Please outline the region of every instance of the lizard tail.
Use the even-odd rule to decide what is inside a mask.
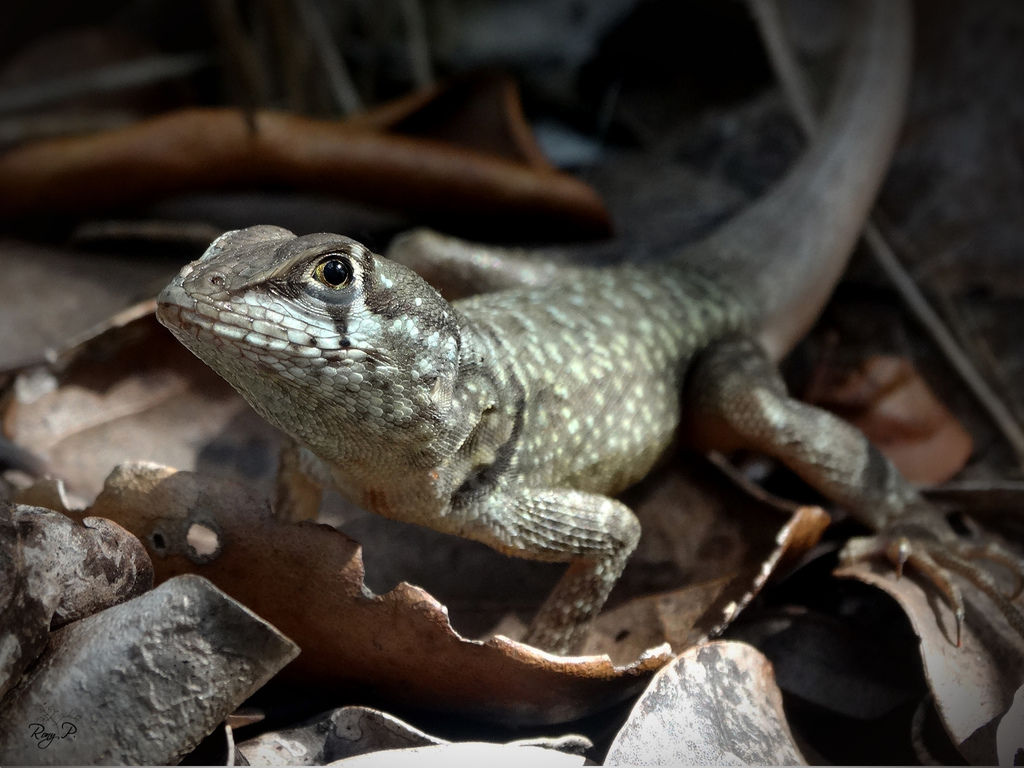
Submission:
[[[710,236],[684,251],[677,258],[706,272],[713,269],[717,280],[734,287],[739,297],[753,307],[763,329],[760,339],[774,359],[783,356],[814,322],[842,274],[879,189],[893,153],[904,110],[911,69],[911,14],[908,0],[859,0],[855,5],[855,21],[831,105],[812,144],[780,183]]]

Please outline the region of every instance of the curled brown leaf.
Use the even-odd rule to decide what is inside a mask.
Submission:
[[[790,505],[765,493],[741,478],[720,459],[711,462],[694,455],[686,455],[684,463],[645,485],[634,502],[644,533],[615,598],[628,591],[636,596],[601,614],[586,648],[589,653],[608,653],[614,660],[628,659],[665,641],[678,653],[717,634],[730,624],[773,576],[785,572],[816,544],[831,519],[820,507]],[[664,577],[670,563],[678,584],[669,589],[642,585],[643,573],[650,572],[653,584]]]
[[[608,214],[594,190],[569,175],[432,139],[379,132],[277,112],[261,111],[254,116],[256,131],[251,131],[242,111],[224,108],[191,108],[167,114],[118,129],[87,136],[40,141],[17,148],[0,156],[0,218],[8,219],[34,212],[91,212],[120,205],[151,201],[185,191],[248,188],[268,185],[337,195],[368,203],[425,215],[461,217],[511,223],[518,227],[561,230],[564,235],[603,236],[611,231]]]
[[[322,687],[358,685],[389,699],[411,705],[517,723],[562,722],[605,708],[635,692],[667,659],[664,649],[649,652],[629,666],[617,667],[606,657],[558,658],[499,636],[485,642],[466,640],[452,630],[445,608],[424,590],[403,582],[385,595],[374,595],[364,587],[360,545],[328,526],[310,523],[284,524],[273,519],[265,502],[235,483],[153,465],[126,464],[115,469],[88,514],[113,518],[140,537],[152,554],[158,582],[185,573],[199,573],[288,634],[304,651],[284,672],[291,679]]]

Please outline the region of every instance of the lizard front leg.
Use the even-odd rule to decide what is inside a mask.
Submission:
[[[623,570],[640,537],[640,523],[630,509],[621,503],[605,496],[573,490],[513,488],[494,491],[485,498],[471,502],[460,514],[462,522],[457,534],[479,541],[509,555],[550,562],[572,562],[532,622],[524,642],[554,653],[569,654],[579,651],[592,621],[597,615]]]
[[[847,563],[881,554],[891,560],[900,573],[905,563],[914,567],[940,589],[957,614],[958,630],[965,613],[960,590],[948,575],[951,571],[966,577],[993,600],[1017,631],[1024,636],[1024,617],[986,571],[971,561],[982,559],[1010,568],[1019,585],[1024,581],[1024,563],[995,545],[983,548],[960,540],[937,509],[931,507],[859,430],[830,413],[789,397],[777,369],[759,345],[749,339],[734,339],[712,346],[695,361],[686,389],[686,420],[689,436],[698,448],[728,451],[741,448],[757,450],[777,458],[825,496],[847,508],[855,518],[877,532],[877,536],[851,540],[841,555]]]

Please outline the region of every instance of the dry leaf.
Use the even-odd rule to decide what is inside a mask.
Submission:
[[[353,757],[330,764],[351,768],[423,768],[427,766],[476,766],[485,765],[489,768],[518,768],[525,765],[537,768],[565,768],[585,765],[583,756],[565,754],[554,750],[534,746],[513,744],[497,744],[481,742],[464,742],[396,750],[387,750]]]
[[[885,635],[889,628],[885,621],[900,620],[896,612],[881,613],[887,602],[882,596],[874,602],[834,594],[828,603],[834,612],[826,613],[806,605],[763,606],[730,629],[730,639],[748,642],[763,652],[773,664],[778,684],[785,693],[821,712],[866,723],[884,718],[898,708],[920,698],[921,689],[916,650],[906,647],[917,644],[914,637]],[[820,580],[827,578],[822,568],[814,572]],[[805,583],[817,578],[808,574],[801,574]]]
[[[385,133],[276,112],[255,113],[256,133],[251,132],[242,111],[224,108],[191,108],[159,116],[123,128],[88,136],[41,141],[19,147],[0,156],[0,218],[8,219],[36,211],[82,213],[123,205],[151,202],[180,192],[272,186],[332,194],[375,205],[449,219],[456,216],[480,229],[484,223],[514,228],[520,236],[527,229],[596,238],[610,233],[610,218],[595,191],[571,176],[431,139]]]
[[[63,247],[5,240],[0,242],[0,344],[0,371],[44,362],[47,350],[65,349],[69,342],[91,326],[106,321],[111,315],[140,300],[150,298],[176,273],[178,266],[161,261],[120,258],[92,253],[82,253]]]
[[[16,683],[22,672],[45,648],[55,600],[51,594],[49,607],[43,599],[48,584],[30,578],[26,571],[21,538],[11,515],[0,514],[0,581],[0,622],[2,642],[0,646],[0,697]],[[0,512],[9,509],[2,506]]]
[[[33,580],[44,580],[48,583],[43,591],[55,599],[50,627],[54,629],[129,599],[153,587],[153,569],[151,561],[139,541],[126,530],[109,520],[86,516],[80,524],[64,515],[47,509],[0,502],[0,514],[9,515],[18,530],[27,575]]]
[[[1012,706],[1002,718],[997,729],[997,740],[998,762],[999,766],[1021,765],[1024,761],[1024,686],[1016,691]]]
[[[675,467],[657,473],[624,499],[638,514],[644,534],[605,610],[597,620],[584,653],[609,655],[615,664],[630,664],[646,650],[669,641],[677,653],[724,627],[762,586],[765,580],[785,571],[813,546],[830,520],[819,508],[799,508],[774,500],[748,484],[739,486],[703,457],[686,453],[676,456]],[[366,586],[380,595],[404,581],[419,585],[446,606],[454,629],[469,638],[499,634],[515,639],[523,637],[530,617],[551,591],[566,566],[506,557],[484,545],[335,505],[329,500],[320,517],[362,544]]]
[[[643,650],[667,641],[677,653],[722,631],[742,610],[774,574],[785,571],[815,545],[831,520],[819,507],[800,507],[778,500],[744,480],[717,458],[715,464],[695,455],[682,454],[679,466],[644,485],[635,499],[631,499],[642,526],[643,536],[612,599],[621,601],[623,592],[638,596],[601,614],[585,650],[590,653],[607,653],[615,660],[635,658]],[[673,570],[678,584],[673,590],[657,583]]]
[[[445,740],[431,736],[384,712],[364,707],[351,706],[338,709],[317,716],[296,727],[265,733],[237,745],[238,752],[251,765],[323,765],[349,757],[372,752],[449,743]]]
[[[198,576],[185,576],[168,582],[140,597],[70,624],[53,634],[44,657],[0,703],[0,761],[6,764],[39,765],[145,764],[163,765],[176,763],[233,710],[298,653],[297,647],[277,630]]]
[[[92,499],[113,467],[127,458],[153,461],[238,479],[270,493],[276,468],[279,433],[255,414],[226,382],[179,344],[152,316],[152,303],[145,303],[116,316],[95,336],[59,355],[56,365],[37,368],[19,374],[14,387],[15,394],[2,416],[3,432],[18,444],[46,460],[50,472],[66,481],[69,492]]]
[[[920,638],[925,675],[940,716],[953,742],[968,761],[974,764],[994,764],[996,760],[996,728],[1000,718],[1010,706],[1014,693],[1024,682],[1024,641],[986,597],[965,581],[958,579],[967,607],[967,618],[963,628],[961,646],[956,646],[956,623],[952,611],[933,587],[924,588],[914,577],[897,578],[891,569],[880,564],[865,563],[838,569],[837,576],[854,578],[882,589],[894,598],[907,614],[915,631]]]
[[[128,464],[117,467],[88,514],[114,518],[142,539],[152,555],[158,582],[182,573],[199,573],[288,634],[304,651],[285,673],[292,679],[321,687],[358,685],[396,702],[515,723],[562,722],[605,708],[631,695],[667,660],[667,651],[658,648],[627,667],[616,667],[605,657],[559,658],[500,637],[484,642],[468,641],[453,633],[444,607],[422,589],[403,583],[385,595],[375,596],[364,587],[360,545],[328,526],[309,523],[290,525],[274,521],[265,502],[237,484],[152,465]]]
[[[238,752],[252,765],[325,765],[351,757],[384,750],[401,750],[424,746],[448,744],[452,742],[430,735],[385,712],[365,707],[349,706],[321,714],[296,727],[264,733],[237,746]],[[578,754],[594,745],[583,736],[571,735],[552,738],[544,737],[537,739],[512,742],[513,746],[534,746],[569,751]]]
[[[805,398],[809,402],[833,411],[862,430],[869,438],[900,470],[905,477],[914,483],[931,484],[946,481],[964,467],[973,449],[973,441],[970,435],[935,395],[907,358],[883,355],[866,358],[855,371],[837,370],[824,366],[818,370]]]
[[[736,642],[717,641],[688,650],[656,675],[638,701],[610,747],[604,765],[806,765],[789,730],[770,662],[752,646]]]
[[[348,127],[389,132],[443,141],[452,145],[523,163],[535,169],[552,169],[551,164],[535,140],[524,115],[516,82],[505,74],[485,73],[467,76],[429,89],[414,92],[370,110],[353,115],[345,121]]]
[[[59,513],[46,509],[0,502],[0,632],[0,695],[17,682],[18,677],[43,649],[49,631],[129,599],[151,588],[153,583],[153,569],[148,555],[135,537],[111,521],[87,517],[80,524]]]

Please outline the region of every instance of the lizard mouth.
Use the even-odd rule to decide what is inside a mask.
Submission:
[[[185,291],[179,277],[165,287],[158,296],[156,315],[159,322],[166,327],[186,346],[198,353],[202,347],[214,347],[233,356],[249,358],[254,362],[267,364],[274,360],[297,362],[305,361],[308,367],[315,368],[341,358],[360,360],[369,358],[384,366],[389,363],[377,350],[364,350],[346,343],[348,339],[330,339],[316,338],[309,333],[287,329],[269,322],[252,318],[235,311],[229,303],[199,298]]]

